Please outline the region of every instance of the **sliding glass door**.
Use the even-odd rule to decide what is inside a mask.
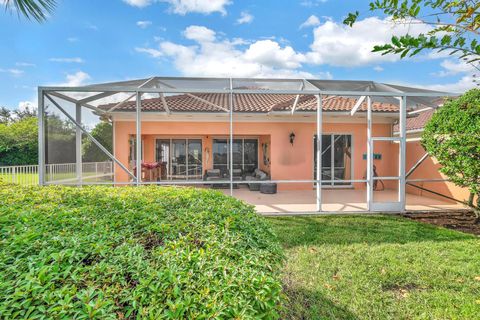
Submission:
[[[172,146],[171,169],[171,178],[176,179],[187,179],[187,169],[186,150],[187,144],[185,139],[173,139],[172,142]]]
[[[187,180],[201,179],[203,170],[202,159],[202,139],[156,139],[156,161],[164,163],[167,169],[167,179],[172,180],[176,179]]]
[[[253,172],[258,166],[258,139],[234,139],[232,147],[233,151],[233,169],[242,169],[242,172],[248,174]],[[229,139],[213,139],[213,169],[220,169],[222,174],[226,174],[228,172],[230,155],[229,144]]]
[[[323,180],[322,185],[327,186],[334,186],[351,185],[351,182],[342,182],[337,180],[351,180],[352,172],[352,159],[351,155],[352,143],[352,139],[351,135],[337,134],[324,134],[322,137],[322,152],[321,150],[322,162],[321,179]],[[314,139],[314,178],[315,180],[317,167],[316,165],[317,157],[317,137],[315,134]]]
[[[202,179],[202,172],[203,168],[202,163],[202,141],[199,139],[188,139],[187,142],[188,157],[187,158],[187,177],[190,179]]]

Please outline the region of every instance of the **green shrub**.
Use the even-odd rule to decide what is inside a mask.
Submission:
[[[471,89],[458,98],[452,100],[446,101],[444,105],[435,112],[430,120],[426,125],[422,137],[422,144],[429,154],[437,159],[441,166],[440,171],[446,175],[452,182],[461,187],[468,188],[471,194],[469,205],[474,208],[479,222],[480,220],[480,89]],[[472,205],[475,194],[477,197],[477,206]]]
[[[255,213],[252,207],[218,192],[190,188],[126,187],[23,187],[0,184],[0,318],[76,318],[147,318],[151,319],[170,318],[208,319],[215,318],[276,318],[281,296],[279,273],[281,251],[266,221]]]

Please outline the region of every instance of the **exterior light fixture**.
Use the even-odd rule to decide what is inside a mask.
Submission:
[[[295,137],[295,136],[294,132],[291,132],[289,136],[289,139],[292,146],[293,146],[294,141]]]

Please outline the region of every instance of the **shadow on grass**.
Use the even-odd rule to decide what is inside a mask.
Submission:
[[[402,244],[410,242],[435,241],[454,241],[459,240],[472,239],[473,236],[455,231],[413,221],[397,216],[375,216],[371,215],[341,216],[335,216],[310,217],[301,216],[295,217],[271,217],[269,219],[281,243],[287,248],[303,245],[341,244],[345,245],[358,243],[367,244],[395,243]]]
[[[284,292],[288,297],[284,305],[284,309],[281,313],[281,319],[290,319],[294,320],[307,319],[333,319],[352,320],[357,319],[357,316],[349,311],[345,308],[336,304],[319,292],[312,291],[304,288],[300,288],[294,285],[287,280],[284,280]]]

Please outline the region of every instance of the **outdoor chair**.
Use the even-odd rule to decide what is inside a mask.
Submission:
[[[215,181],[219,181],[223,180],[220,169],[209,169],[205,171],[204,180],[204,181],[208,182],[208,181],[212,182]],[[211,188],[221,188],[222,186],[222,184],[206,184],[211,186]]]
[[[262,184],[256,183],[250,183],[248,182],[255,181],[265,181],[270,179],[267,173],[259,169],[255,169],[253,173],[253,175],[249,175],[245,176],[245,179],[248,185],[250,191],[260,191],[260,185]]]

